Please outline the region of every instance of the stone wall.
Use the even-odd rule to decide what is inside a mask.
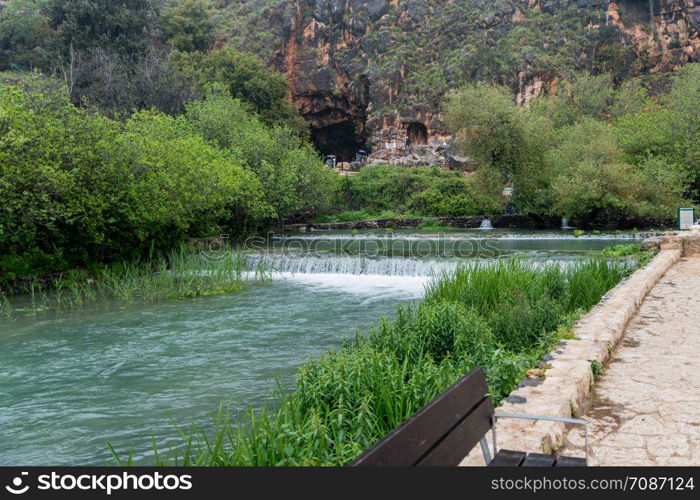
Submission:
[[[494,228],[499,229],[558,229],[561,225],[561,219],[556,217],[548,217],[511,214],[504,215],[460,217],[412,218],[392,218],[362,221],[315,224],[308,224],[308,230],[361,230],[384,229],[417,229],[426,219],[447,227],[466,229],[474,229],[479,228],[484,220],[490,219]]]
[[[373,220],[331,223],[307,223],[305,230],[361,230],[384,229],[417,229],[426,219],[438,225],[460,229],[475,229],[480,227],[482,222],[487,219],[491,220],[493,228],[498,229],[559,229],[561,225],[561,218],[553,216],[542,216],[518,214],[504,214],[500,215],[455,217],[413,218],[390,218]],[[634,219],[632,220],[615,220],[608,225],[600,224],[596,225],[594,229],[625,229],[659,227],[669,227],[672,221]],[[300,223],[301,221],[289,221]],[[299,230],[297,225],[295,230]]]

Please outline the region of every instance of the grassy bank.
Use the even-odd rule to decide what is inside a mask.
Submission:
[[[336,350],[306,364],[300,369],[293,392],[278,391],[275,404],[235,419],[222,409],[215,419],[215,431],[211,433],[195,427],[181,431],[183,441],[156,456],[157,464],[271,466],[276,465],[344,465],[386,434],[475,366],[485,366],[492,396],[498,402],[510,392],[528,369],[535,365],[561,337],[566,337],[573,322],[581,313],[597,303],[604,294],[632,270],[622,262],[612,264],[594,258],[563,270],[559,265],[535,266],[518,260],[506,261],[490,266],[475,264],[465,267],[431,285],[419,306],[399,308],[395,321],[382,320],[373,328]]]
[[[137,303],[149,303],[165,300],[176,300],[235,292],[241,289],[252,280],[265,279],[266,273],[261,269],[249,272],[246,259],[232,248],[226,248],[214,253],[200,251],[188,246],[184,246],[163,256],[149,260],[123,262],[103,267],[93,272],[77,270],[58,275],[52,282],[49,288],[38,278],[25,284],[26,294],[12,299],[0,293],[0,317],[13,317],[24,314],[33,314],[49,310],[68,310],[89,305],[107,304],[121,306]]]

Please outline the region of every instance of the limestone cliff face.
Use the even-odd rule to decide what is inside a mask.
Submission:
[[[263,54],[279,70],[285,72],[291,81],[293,102],[312,126],[313,139],[322,152],[336,154],[343,161],[351,160],[358,149],[370,149],[376,159],[403,153],[407,137],[413,146],[442,147],[449,139],[441,120],[439,101],[449,89],[469,81],[489,80],[508,85],[516,92],[518,103],[525,104],[546,90],[562,74],[578,69],[613,72],[618,81],[641,74],[671,71],[688,61],[699,60],[700,0],[477,0],[239,0],[226,7],[244,21],[230,33],[222,33],[241,47]]]
[[[618,0],[608,4],[607,23],[620,29],[631,43],[644,69],[651,73],[666,72],[677,69],[688,60],[697,60],[700,47],[700,3],[695,0],[655,0],[648,2],[637,2],[633,0]]]

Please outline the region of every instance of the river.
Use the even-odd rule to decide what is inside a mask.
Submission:
[[[178,436],[174,424],[187,426],[193,419],[206,426],[222,400],[235,411],[258,406],[268,398],[278,379],[283,385],[291,386],[296,369],[305,361],[341,344],[342,340],[375,323],[382,316],[392,316],[397,304],[418,300],[433,275],[452,270],[465,259],[492,255],[484,250],[486,238],[491,242],[488,251],[539,261],[568,261],[580,258],[593,250],[628,240],[630,236],[566,237],[556,233],[521,233],[468,234],[464,235],[392,234],[391,241],[404,241],[406,246],[387,249],[385,235],[336,233],[271,238],[264,253],[250,255],[253,266],[263,262],[272,274],[271,282],[254,284],[237,294],[144,306],[41,314],[0,322],[0,465],[100,465],[112,463],[108,440],[123,457],[133,445],[137,463],[149,463],[152,433],[161,447]],[[455,246],[462,240],[476,236],[483,241],[477,250]],[[442,245],[427,251],[426,241]],[[372,250],[362,244],[372,240]]]

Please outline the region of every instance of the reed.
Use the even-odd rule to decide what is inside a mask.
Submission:
[[[176,300],[229,293],[241,290],[249,282],[269,279],[268,273],[260,266],[254,270],[249,270],[246,257],[232,248],[228,248],[214,255],[194,249],[188,246],[184,246],[162,257],[140,261],[119,262],[90,273],[83,271],[73,271],[63,274],[53,281],[51,289],[47,290],[35,279],[28,284],[28,294],[14,301],[0,294],[0,317],[11,317],[23,314],[34,314],[48,310],[69,310],[89,305],[122,306],[137,303],[151,303],[164,300]]]

